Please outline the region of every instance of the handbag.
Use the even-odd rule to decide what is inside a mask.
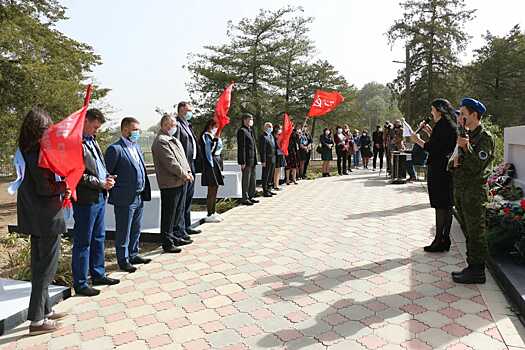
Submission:
[[[316,149],[317,154],[318,153],[321,153],[322,151],[322,145],[318,145]]]

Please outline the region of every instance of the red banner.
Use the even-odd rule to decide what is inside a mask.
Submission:
[[[314,96],[313,102],[311,106],[310,110],[308,114],[309,117],[315,117],[324,115],[333,110],[344,101],[344,97],[338,92],[330,92],[319,90],[317,90]]]
[[[288,157],[288,150],[289,140],[291,135],[293,131],[294,126],[289,117],[287,113],[284,113],[283,128],[283,129],[282,133],[278,136],[278,141],[277,139],[278,145],[279,147],[286,157],[287,155]]]
[[[220,134],[222,130],[226,125],[230,123],[230,120],[228,116],[229,109],[231,101],[231,96],[232,90],[234,83],[230,83],[225,89],[222,93],[217,102],[215,108],[214,119],[217,124],[218,129],[217,134],[221,135]]]
[[[41,139],[41,143],[39,159],[39,166],[42,168],[47,168],[59,176],[64,177],[68,188],[71,189],[73,199],[77,199],[75,189],[84,171],[84,167],[82,143],[84,122],[89,103],[91,96],[92,88],[90,84],[87,89],[83,107],[66,118],[48,128]],[[65,206],[70,205],[69,201],[64,202]]]

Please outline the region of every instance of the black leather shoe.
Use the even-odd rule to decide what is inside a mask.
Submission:
[[[267,192],[265,193],[263,193],[263,197],[272,197],[272,194],[271,194]]]
[[[189,227],[191,228],[187,228],[186,231],[189,235],[194,235],[202,233],[202,230],[196,229]]]
[[[170,246],[172,247],[163,248],[164,253],[180,253],[182,250],[179,248],[174,246]]]
[[[149,264],[152,260],[153,259],[147,258],[142,257],[138,255],[130,259],[130,263],[133,264]]]
[[[256,204],[260,202],[260,201],[253,198],[251,198],[250,201],[254,204]]]
[[[253,203],[249,200],[245,200],[241,202],[241,204],[247,206],[251,206],[255,204]]]
[[[273,196],[277,195],[277,193],[270,191],[269,194],[271,194]]]
[[[188,242],[193,243],[193,241],[191,237],[187,234],[181,237],[180,238],[186,241],[190,241]]]
[[[486,282],[485,269],[485,264],[479,265],[469,265],[467,269],[465,269],[462,274],[451,275],[454,282],[462,284],[483,284]]]
[[[89,297],[95,296],[100,294],[100,290],[87,286],[88,287],[86,287],[79,289],[75,289],[75,291],[76,295],[80,296],[84,296]]]
[[[194,241],[190,240],[186,240],[182,238],[177,238],[173,240],[173,245],[178,247],[181,246],[187,245],[192,243]]]
[[[450,250],[451,242],[449,238],[446,238],[442,239],[435,239],[432,243],[431,245],[424,247],[424,251],[433,253],[438,252],[443,252],[447,251],[448,252]]]
[[[130,273],[133,273],[138,269],[129,263],[125,263],[127,264],[119,265],[120,270]]]
[[[463,270],[459,271],[454,271],[450,274],[453,276],[458,276],[464,273],[466,269],[467,271],[468,267],[464,268]]]
[[[120,280],[116,279],[110,278],[107,276],[103,276],[105,277],[94,279],[96,278],[92,279],[92,285],[115,285],[120,283]]]
[[[281,188],[275,187],[272,189],[275,191],[281,191]]]

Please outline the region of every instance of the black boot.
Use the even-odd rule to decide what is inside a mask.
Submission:
[[[486,282],[485,269],[485,264],[472,264],[460,274],[453,274],[452,277],[454,282],[464,284],[482,284]]]
[[[450,249],[451,242],[449,237],[436,237],[432,243],[430,244],[432,245],[426,246],[424,247],[424,251],[433,253],[436,252],[442,252],[449,251]]]
[[[451,243],[450,238],[450,228],[452,220],[452,213],[450,209],[435,208],[436,232],[436,237],[430,246],[423,247],[426,252],[440,252],[449,251]]]

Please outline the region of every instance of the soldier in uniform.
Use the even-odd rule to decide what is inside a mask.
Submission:
[[[484,129],[480,119],[487,109],[482,103],[472,98],[464,98],[461,102],[460,115],[458,119],[460,125],[467,129],[467,134],[458,137],[457,145],[461,152],[454,154],[450,161],[453,174],[454,202],[459,223],[466,237],[467,249],[467,267],[461,271],[452,273],[453,280],[457,283],[471,284],[478,283],[485,283],[485,261],[487,253],[487,244],[485,228],[486,211],[484,205],[488,200],[487,195],[486,180],[489,174],[495,147],[494,139],[490,133]]]

